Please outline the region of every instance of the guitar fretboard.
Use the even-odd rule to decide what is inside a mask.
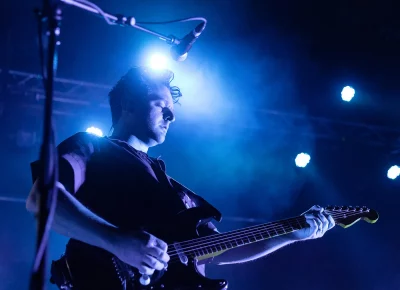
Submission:
[[[183,242],[180,246],[181,250],[185,255],[197,257],[209,255],[230,249],[272,238],[290,233],[308,226],[305,220],[304,216],[297,217],[280,221],[268,223],[246,228],[225,233],[213,235],[196,239],[189,242]]]

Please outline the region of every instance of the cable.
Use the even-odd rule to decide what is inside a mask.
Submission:
[[[107,13],[98,6],[95,4],[89,1],[85,0],[63,0],[64,3],[77,6],[81,8],[86,9],[87,8],[76,4],[77,3],[75,2],[84,4],[88,6],[93,9],[90,9],[91,12],[96,12],[110,25],[117,25],[118,17],[115,16]],[[185,18],[173,20],[163,21],[152,22],[142,21],[135,21],[135,25],[131,25],[133,26],[140,25],[162,25],[167,24],[187,22],[194,21],[201,21],[207,23],[206,19],[202,17],[191,17],[189,18]]]
[[[77,2],[85,4],[91,7],[97,11],[104,19],[109,25],[116,25],[117,23],[110,21],[110,15],[107,15],[100,7],[93,3],[89,1],[85,0],[74,0]]]
[[[138,22],[134,17],[126,16],[119,14],[115,15],[108,13],[104,11],[99,7],[91,2],[87,0],[58,0],[66,4],[77,7],[95,14],[96,15],[102,17],[108,24],[113,25],[127,26],[132,27],[155,36],[171,45],[177,45],[180,41],[174,35],[166,36],[141,26],[139,25],[159,25],[166,24],[187,22],[192,21],[202,21],[205,25],[208,21],[202,17],[193,17],[173,20],[156,22],[145,22],[147,21]]]
[[[201,21],[207,23],[207,21],[205,18],[201,17],[192,17],[190,18],[186,18],[174,20],[157,22],[148,22],[138,21],[135,23],[142,25],[157,25],[166,24],[177,23],[193,21]]]

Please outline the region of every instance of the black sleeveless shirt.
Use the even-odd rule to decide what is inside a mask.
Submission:
[[[187,208],[195,206],[208,206],[216,212],[217,219],[220,219],[220,213],[206,201],[167,175],[164,162],[159,158],[153,158],[142,152],[135,149],[125,142],[105,137],[100,137],[84,132],[80,132],[63,141],[58,147],[59,161],[59,181],[64,184],[73,184],[73,188],[68,189],[80,202],[90,210],[115,226],[131,230],[135,230],[144,226],[158,225],[170,217]],[[68,243],[67,248],[77,250],[88,247],[82,243],[71,239]],[[31,164],[32,175],[33,181],[39,176],[39,163],[36,161]],[[207,223],[203,230],[199,229],[200,233],[209,234],[217,230],[212,223]]]

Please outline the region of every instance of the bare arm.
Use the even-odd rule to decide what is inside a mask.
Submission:
[[[296,241],[306,240],[320,238],[329,230],[335,226],[335,222],[331,216],[324,213],[322,208],[318,206],[313,206],[311,209],[304,213],[304,215],[309,226],[300,230],[284,235],[258,242],[250,244],[227,251],[214,258],[213,263],[221,265],[226,264],[230,264],[241,263],[257,259],[262,257]]]
[[[53,222],[52,229],[63,235],[103,249],[115,255],[123,261],[137,268],[142,273],[150,275],[156,270],[161,270],[166,266],[170,258],[167,253],[168,248],[166,243],[150,234],[142,231],[134,232],[124,232],[112,225],[89,210],[82,204],[60,184],[58,185],[57,205]],[[38,194],[37,187],[38,182],[36,181],[25,204],[29,212],[37,213],[36,195]]]
[[[220,265],[242,263],[254,260],[260,258],[273,252],[281,248],[294,242],[295,241],[290,239],[283,236],[282,237],[278,237],[268,240],[251,244],[231,250],[225,252],[218,256],[213,259],[213,263]]]
[[[114,236],[117,231],[116,227],[107,222],[89,210],[84,206],[70,193],[59,183],[58,191],[57,205],[53,222],[52,229],[60,234],[109,251],[111,250],[110,244],[111,244],[110,238]],[[38,181],[36,181],[33,186],[26,203],[27,210],[33,213],[37,213],[36,197],[38,193]]]

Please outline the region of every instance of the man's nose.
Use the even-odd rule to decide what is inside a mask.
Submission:
[[[164,116],[164,120],[171,122],[171,123],[175,121],[175,116],[171,109],[170,109],[167,107],[165,107],[163,111]]]

